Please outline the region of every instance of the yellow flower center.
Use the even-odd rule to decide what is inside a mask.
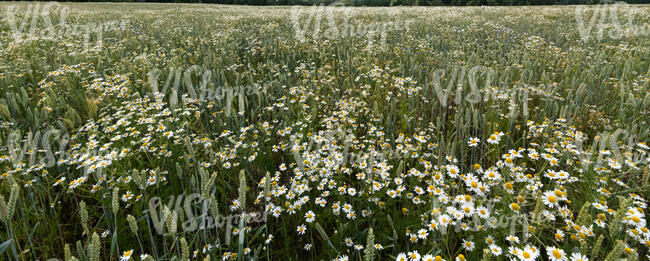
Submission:
[[[513,210],[518,211],[520,208],[518,204],[517,203],[513,203],[512,202],[511,207]]]

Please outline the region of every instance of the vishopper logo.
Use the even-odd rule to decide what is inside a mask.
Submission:
[[[211,216],[210,213],[210,201],[202,199],[201,193],[193,193],[188,195],[183,194],[176,196],[171,196],[165,204],[160,197],[154,197],[149,200],[149,208],[145,212],[151,220],[156,232],[161,235],[172,231],[165,231],[171,226],[176,228],[179,222],[183,232],[195,232],[205,230],[214,230],[218,233],[219,230],[225,230],[225,244],[229,245],[233,231],[242,221],[246,224],[265,223],[267,219],[266,212],[257,212]],[[239,231],[236,233],[241,233],[246,231]]]
[[[509,117],[514,117],[516,113],[520,112],[527,116],[528,112],[528,99],[535,94],[541,95],[549,97],[554,95],[557,84],[553,83],[527,84],[522,82],[521,86],[510,86],[494,88],[492,84],[498,72],[491,68],[479,65],[468,68],[462,67],[449,70],[443,69],[437,69],[432,72],[430,76],[430,82],[423,87],[424,91],[432,94],[436,98],[439,105],[445,107],[452,104],[457,106],[464,103],[475,104],[491,101],[508,99],[510,103],[509,110]]]
[[[411,158],[410,151],[390,148],[384,149],[380,151],[350,151],[355,139],[355,136],[339,130],[329,130],[322,133],[322,139],[311,139],[307,142],[300,142],[299,139],[290,139],[291,145],[291,153],[299,169],[305,169],[305,164],[309,162],[310,154],[316,154],[318,155],[325,154],[333,156],[339,159],[335,161],[336,164],[343,165],[347,163],[366,165],[368,169],[372,169],[376,164],[385,160],[402,159]],[[343,151],[339,151],[332,143],[332,141],[343,141]],[[300,138],[304,135],[300,134]]]
[[[98,23],[70,24],[67,20],[70,10],[68,7],[64,6],[57,2],[49,2],[44,4],[38,3],[29,4],[25,6],[17,5],[10,5],[5,8],[4,16],[4,20],[9,26],[11,31],[11,35],[15,42],[20,42],[32,39],[49,40],[56,41],[65,39],[69,37],[73,38],[78,37],[82,38],[83,50],[88,51],[93,50],[97,51],[103,49],[104,31],[121,30],[126,28],[127,20]],[[95,46],[91,45],[94,40]]]
[[[251,104],[250,100],[257,97],[257,104],[260,104],[261,98],[269,96],[270,84],[266,84],[262,85],[258,84],[245,85],[223,86],[218,83],[214,77],[215,73],[214,71],[198,65],[195,65],[184,69],[171,67],[164,70],[156,69],[149,72],[150,93],[156,99],[167,99],[168,103],[172,109],[176,108],[180,101],[185,104],[192,103],[217,102],[222,105],[226,116],[240,115],[244,115],[246,110],[245,104]],[[165,79],[161,89],[159,83],[161,79]],[[232,107],[237,100],[237,108]]]
[[[481,202],[479,207],[473,205],[476,203],[461,203],[454,201],[444,204],[438,200],[434,200],[432,204],[432,209],[438,209],[439,213],[429,218],[429,220],[433,219],[436,224],[437,229],[441,235],[446,235],[450,233],[461,233],[464,231],[478,231],[493,230],[508,231],[506,235],[513,236],[525,243],[531,238],[530,229],[530,224],[542,224],[554,221],[545,216],[543,210],[538,213],[529,212],[523,213],[499,213],[494,206],[501,204],[499,199],[489,198],[481,196],[472,199],[472,202]],[[466,207],[472,209],[471,214],[464,212]],[[486,213],[481,217],[477,211],[482,211]],[[440,220],[446,220],[447,224],[443,224]],[[461,218],[456,217],[458,214]]]
[[[642,164],[650,164],[650,157],[647,150],[639,148],[640,141],[638,131],[631,131],[627,129],[617,129],[613,131],[606,131],[600,132],[593,138],[591,147],[584,142],[587,140],[586,134],[578,133],[575,138],[576,142],[576,148],[579,153],[577,157],[580,161],[581,166],[584,171],[588,171],[590,167],[598,169],[606,166],[615,170],[620,169],[626,166],[633,169],[638,170]],[[625,148],[625,151],[621,151],[621,148]],[[627,146],[620,146],[624,144]]]
[[[315,40],[322,37],[330,40],[351,37],[365,37],[367,40],[367,48],[371,49],[375,47],[376,42],[379,42],[379,48],[384,51],[389,32],[408,31],[413,19],[408,19],[400,21],[378,22],[364,24],[351,22],[352,14],[356,10],[351,7],[345,7],[343,2],[335,2],[327,6],[322,5],[309,8],[298,6],[294,6],[291,11],[290,17],[298,41],[303,42],[307,40],[307,36]],[[322,21],[324,15],[326,21]],[[324,28],[320,25],[323,22]]]
[[[71,147],[71,135],[64,131],[51,128],[43,131],[37,130],[34,132],[30,131],[24,134],[18,131],[11,132],[7,135],[7,139],[0,150],[0,152],[8,154],[0,158],[0,163],[7,161],[15,168],[8,173],[20,171],[34,172],[65,164],[76,166],[76,169],[82,169],[84,178],[93,173],[102,177],[102,169],[111,165],[113,160],[118,159],[124,155],[116,151],[106,150],[100,147],[97,147],[74,153],[71,153],[71,149],[76,149],[78,145]]]
[[[643,21],[644,15],[639,15],[640,9],[631,6],[624,2],[618,2],[614,4],[605,4],[594,7],[577,6],[575,10],[575,17],[580,36],[585,43],[591,41],[600,41],[606,38],[617,40],[626,37],[642,37],[650,34],[650,24]]]
[[[493,88],[492,84],[497,71],[485,66],[474,66],[468,69],[464,67],[454,68],[450,70],[442,69],[435,70],[431,73],[430,82],[419,88],[429,97],[433,97],[434,104],[444,107],[454,105],[458,106],[464,103],[473,104],[484,103],[494,100],[503,100],[508,102],[508,117],[513,118],[521,115],[527,118],[529,111],[529,98],[536,94],[550,97],[555,95],[556,83],[524,84],[518,87],[511,87]],[[325,154],[339,159],[335,163],[344,165],[348,162],[354,164],[364,164],[371,170],[376,164],[385,160],[404,159],[411,158],[413,154],[409,151],[395,147],[382,148],[374,151],[352,151],[353,144],[357,137],[352,134],[337,130],[328,130],[323,133],[318,133],[320,138],[312,137],[306,142],[301,139],[306,136],[301,134],[290,139],[290,151],[300,170],[305,168],[305,163],[312,162],[308,159],[310,154],[316,155]],[[341,141],[342,151],[331,143],[331,141]]]
[[[62,161],[66,156],[66,151],[70,142],[70,136],[66,132],[51,128],[43,132],[39,131],[34,132],[30,131],[23,135],[18,131],[14,131],[8,135],[5,145],[5,149],[8,153],[9,161],[10,159],[15,167],[22,162],[26,161],[32,166],[53,167],[58,163],[57,158]]]

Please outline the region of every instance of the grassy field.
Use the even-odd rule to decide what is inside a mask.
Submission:
[[[533,7],[359,8],[340,7],[259,7],[169,4],[129,4],[1,3],[0,51],[0,260],[249,260],[650,260],[650,235],[645,214],[650,190],[650,21],[650,7],[625,5]]]

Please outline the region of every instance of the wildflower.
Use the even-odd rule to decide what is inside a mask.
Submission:
[[[125,202],[133,198],[133,194],[129,191],[126,192],[126,193],[122,195],[121,200]]]
[[[232,202],[231,206],[230,207],[231,210],[234,211],[238,209],[239,209],[240,205],[240,203],[238,199],[234,199]]]
[[[489,235],[485,238],[485,243],[489,245],[494,244],[494,240],[493,236]]]
[[[571,261],[588,261],[589,259],[585,256],[580,253],[576,253],[578,252],[574,253],[573,253],[570,258]]]
[[[311,223],[312,222],[315,220],[315,215],[313,211],[308,211],[305,215],[306,221],[307,223]]]
[[[300,225],[297,227],[297,231],[299,235],[304,235],[306,231],[306,227],[303,223],[302,225]]]
[[[491,134],[489,138],[487,140],[488,143],[493,144],[498,144],[500,142],[501,136],[504,134],[500,132],[494,132],[496,133]]]
[[[130,260],[132,253],[133,255],[133,250],[131,249],[132,250],[124,251],[123,253],[121,257],[120,256],[120,261],[126,261]]]
[[[335,261],[348,261],[349,259],[347,255],[342,255],[344,256],[339,256],[335,258]]]
[[[520,209],[520,208],[519,204],[515,203],[511,203],[509,206],[511,210],[518,213]]]
[[[408,252],[407,255],[410,261],[419,261],[421,257],[419,253],[416,251],[411,251],[413,252]]]
[[[156,178],[155,176],[151,176],[148,178],[147,179],[146,185],[149,186],[156,184]]]
[[[494,244],[490,244],[489,247],[491,254],[495,256],[500,256],[502,253],[502,249],[498,246]]]
[[[506,239],[508,241],[512,244],[517,244],[519,243],[519,239],[518,237],[513,235],[509,235]]]
[[[527,245],[521,251],[520,259],[524,260],[522,261],[535,260],[540,255],[538,250],[536,247]]]
[[[426,239],[428,235],[428,233],[425,229],[421,229],[419,230],[418,230],[417,234],[418,238],[422,239]]]
[[[474,242],[467,240],[463,239],[463,246],[466,250],[471,252],[475,247],[475,246]]]
[[[480,141],[478,138],[474,137],[472,137],[468,142],[468,146],[471,147],[476,147]]]
[[[544,204],[552,208],[558,207],[559,205],[559,200],[555,193],[552,191],[549,191],[545,192],[542,199]]]
[[[632,225],[636,227],[645,227],[646,223],[646,221],[642,212],[636,210],[636,208],[631,208],[626,214],[625,218],[624,219],[626,224]]]
[[[564,250],[556,248],[557,247],[547,247],[547,254],[550,260],[555,261],[563,261],[568,260],[568,259]]]
[[[63,182],[64,180],[65,182],[66,177],[62,177],[56,181],[53,185],[53,186],[57,186]]]

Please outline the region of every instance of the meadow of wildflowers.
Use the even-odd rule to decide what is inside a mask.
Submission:
[[[131,4],[1,3],[0,49],[0,260],[511,260],[650,260],[650,235],[646,215],[650,191],[650,7],[625,5],[537,7],[354,8],[337,5],[308,7],[259,7],[175,4]]]

